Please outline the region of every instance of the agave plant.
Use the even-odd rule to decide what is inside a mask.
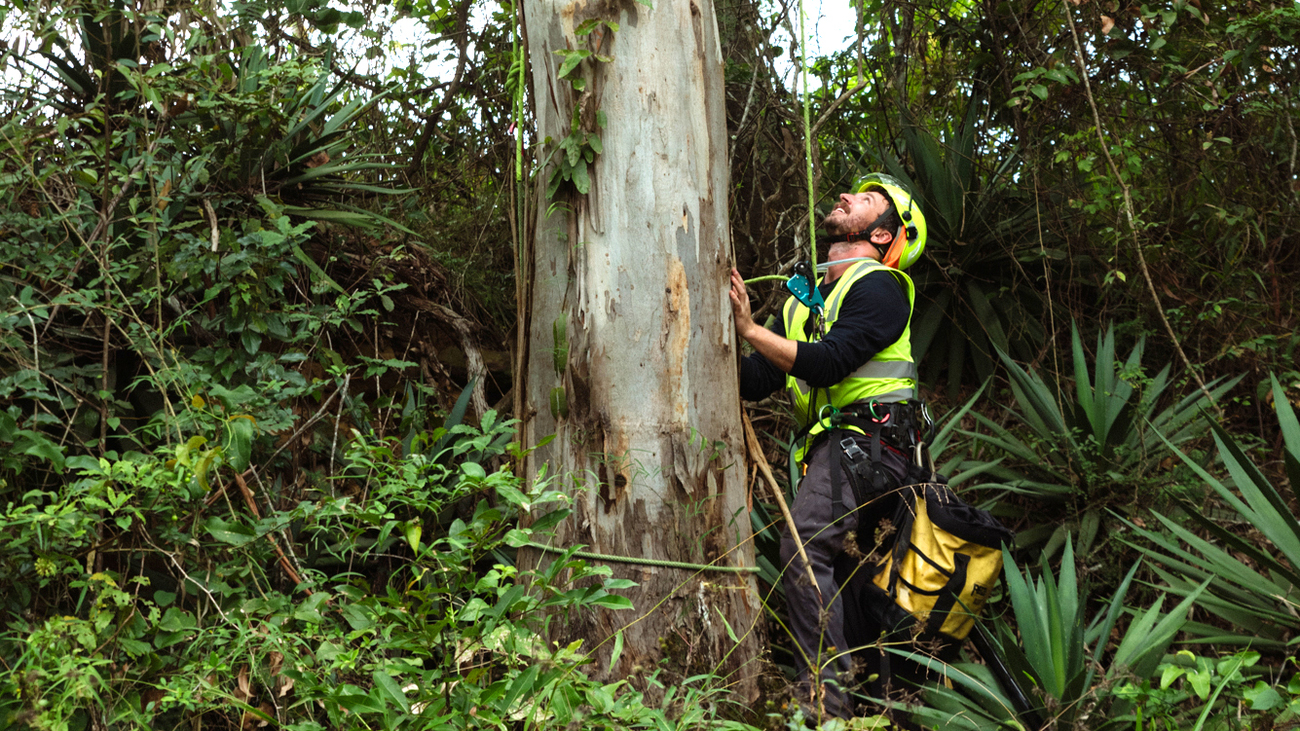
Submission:
[[[1208,590],[1198,598],[1197,605],[1219,618],[1218,627],[1203,623],[1189,623],[1188,630],[1208,641],[1247,644],[1260,648],[1294,648],[1300,625],[1300,525],[1286,498],[1247,455],[1239,443],[1218,424],[1211,424],[1218,452],[1229,479],[1221,481],[1169,442],[1168,446],[1208,485],[1233,519],[1224,520],[1224,511],[1198,507],[1185,501],[1180,504],[1192,525],[1155,512],[1163,531],[1127,524],[1143,541],[1129,542],[1157,565],[1157,572],[1171,592],[1191,597],[1198,583],[1208,584]],[[1295,486],[1300,484],[1300,424],[1277,378],[1272,378],[1272,394],[1285,445],[1283,456],[1285,472],[1295,497]],[[1249,527],[1263,538],[1248,540],[1224,527],[1226,522]],[[1234,629],[1222,630],[1223,622]]]
[[[1134,564],[1112,597],[1100,605],[1091,622],[1084,615],[1092,603],[1077,578],[1072,541],[1066,540],[1059,576],[1054,576],[1044,556],[1039,579],[1019,570],[1009,552],[1004,552],[1005,585],[1021,640],[1002,616],[992,620],[993,634],[984,638],[984,664],[966,662],[946,665],[933,659],[908,654],[950,679],[952,685],[927,688],[924,705],[914,711],[917,719],[929,727],[967,731],[1001,728],[1087,728],[1099,731],[1134,727],[1129,697],[1112,692],[1123,678],[1151,678],[1186,619],[1187,610],[1206,587],[1195,588],[1168,613],[1162,613],[1164,595],[1146,610],[1128,610],[1123,603],[1140,564]],[[1111,634],[1124,610],[1133,615],[1114,652],[1107,652]]]
[[[1091,507],[1077,524],[1040,528],[1032,535],[1021,536],[1022,543],[1055,532],[1054,545],[1059,546],[1067,531],[1081,527],[1081,548],[1086,552],[1099,521],[1101,508],[1114,496],[1129,496],[1149,479],[1165,455],[1160,440],[1179,445],[1204,434],[1197,421],[1208,402],[1206,394],[1199,391],[1162,407],[1162,400],[1171,384],[1169,364],[1152,377],[1145,377],[1141,365],[1145,340],[1140,338],[1122,365],[1116,358],[1113,326],[1098,336],[1095,360],[1091,375],[1077,326],[1072,328],[1074,384],[1049,384],[1035,370],[1022,368],[1004,353],[999,353],[1009,375],[1014,404],[1006,407],[1014,426],[1005,426],[983,415],[975,414],[982,429],[969,435],[1020,463],[1020,467],[992,466],[987,472],[995,481],[982,486],[1059,503],[1081,498]],[[1217,400],[1238,382],[1240,378],[1211,382],[1209,393]]]
[[[1024,286],[1061,254],[1051,243],[1028,237],[1035,211],[1031,198],[1019,194],[1011,184],[1011,173],[1020,158],[1015,150],[980,158],[977,135],[986,106],[981,98],[971,97],[963,123],[946,130],[942,141],[916,123],[906,123],[900,139],[911,165],[911,175],[888,150],[879,154],[887,169],[920,195],[928,226],[927,256],[933,264],[915,269],[918,308],[912,328],[914,352],[927,363],[926,380],[935,383],[940,371],[946,370],[949,393],[955,397],[972,368],[979,382],[990,378],[997,365],[996,350],[1027,357],[1045,339],[1043,302],[1037,286]]]

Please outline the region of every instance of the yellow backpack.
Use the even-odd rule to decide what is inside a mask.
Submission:
[[[899,487],[900,503],[895,515],[893,545],[872,576],[872,606],[887,632],[919,624],[921,636],[943,635],[956,640],[965,640],[998,579],[1002,566],[1001,545],[1011,543],[1014,535],[987,512],[964,503],[947,484],[929,482]]]

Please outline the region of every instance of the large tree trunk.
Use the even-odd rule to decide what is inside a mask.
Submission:
[[[749,517],[745,507],[745,470],[733,326],[726,291],[730,260],[727,213],[728,189],[722,61],[711,0],[655,0],[654,9],[632,2],[525,0],[524,11],[539,135],[549,155],[571,131],[575,114],[581,129],[599,132],[604,148],[590,167],[590,190],[585,196],[567,183],[549,200],[545,189],[561,151],[541,171],[532,262],[523,437],[529,445],[554,432],[558,438],[533,454],[527,472],[534,478],[542,462],[573,488],[574,514],[559,530],[556,546],[587,545],[591,552],[729,566],[754,566]],[[615,574],[640,583],[627,593],[636,610],[595,613],[561,629],[568,636],[588,639],[587,649],[623,628],[625,645],[618,667],[608,669],[608,642],[599,663],[608,678],[634,675],[634,668],[655,669],[664,652],[678,672],[736,673],[742,700],[754,696],[761,606],[751,575],[611,564]],[[563,59],[555,50],[590,49],[613,60],[586,59],[569,77],[586,81],[581,94],[557,75]],[[591,17],[614,21],[620,30],[575,37],[575,29]],[[598,115],[608,120],[605,130],[597,130]],[[741,641],[730,640],[727,624]]]

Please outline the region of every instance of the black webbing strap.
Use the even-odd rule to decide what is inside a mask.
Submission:
[[[898,507],[895,514],[894,526],[896,535],[887,589],[891,596],[895,594],[899,577],[900,567],[908,551],[912,548],[911,537],[918,498],[915,487],[902,490]]]
[[[845,514],[842,497],[841,474],[843,470],[846,455],[844,449],[838,447],[839,442],[836,438],[845,432],[841,430],[834,429],[829,431],[829,443],[826,448],[837,450],[837,458],[829,464],[831,484],[831,503],[833,522],[837,525]]]
[[[842,495],[841,472],[848,473],[856,504],[860,508],[866,504],[868,494],[860,486],[869,479],[874,479],[874,471],[879,470],[879,438],[873,441],[873,457],[869,459],[867,453],[860,448],[854,439],[855,433],[847,430],[835,429],[829,432],[832,450],[838,446],[838,458],[832,468],[831,482],[832,514],[837,524],[844,514]]]
[[[881,455],[882,429],[880,424],[869,432],[871,453],[871,485],[873,494],[883,493],[888,487],[885,469],[881,461]]]
[[[961,590],[965,587],[970,556],[963,553],[958,552],[954,554],[955,567],[947,583],[939,591],[939,596],[931,610],[924,631],[931,634],[939,632],[949,614],[954,608]],[[933,565],[932,561],[918,552],[924,558]]]

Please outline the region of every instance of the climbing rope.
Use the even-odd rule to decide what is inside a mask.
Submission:
[[[816,197],[813,173],[811,122],[811,97],[809,91],[806,44],[806,15],[803,0],[798,3],[799,23],[800,76],[803,94],[803,119],[805,162],[805,169],[807,185],[807,210],[808,242],[811,264],[817,269],[815,201]],[[785,281],[788,277],[777,275],[767,275],[744,280],[746,285],[770,281]]]
[[[582,559],[606,562],[620,563],[679,569],[695,571],[706,571],[728,573],[758,573],[759,569],[755,567],[741,566],[737,567],[699,564],[675,561],[621,556],[580,551],[574,551],[570,554]],[[569,554],[569,550],[529,541],[524,545],[546,552],[556,554]]]
[[[816,268],[817,262],[815,227],[815,182],[813,176],[812,147],[810,112],[810,97],[808,85],[808,77],[806,43],[806,15],[803,0],[799,0],[800,28],[800,66],[802,78],[803,98],[803,116],[807,185],[808,240],[812,265]]]

